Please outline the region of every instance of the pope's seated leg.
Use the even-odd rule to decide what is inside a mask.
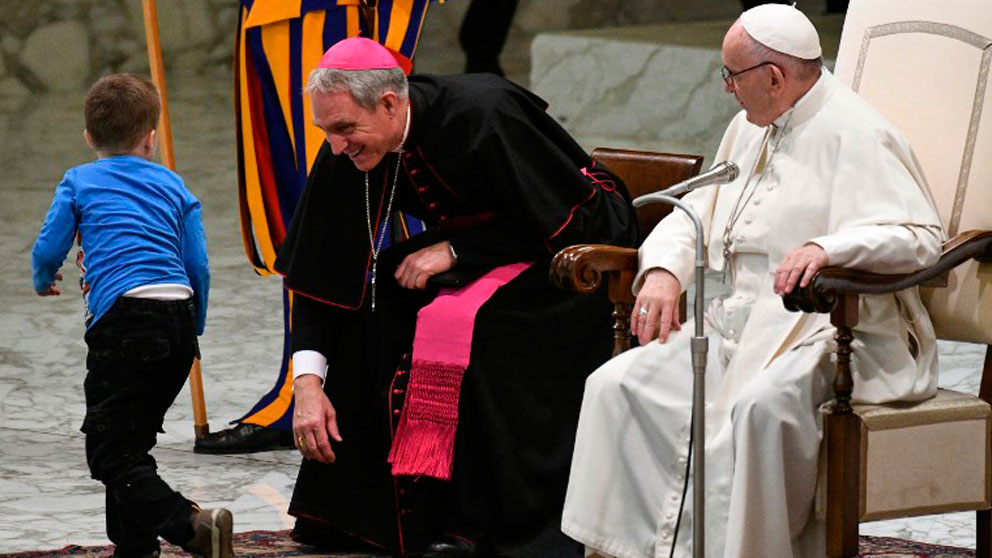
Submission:
[[[690,323],[665,344],[653,343],[623,353],[603,365],[587,379],[562,524],[564,533],[598,552],[618,556],[645,556],[653,549],[657,524],[657,511],[670,495],[670,479],[663,480],[673,468],[684,471],[683,438],[688,435],[691,406],[692,373],[689,356]]]
[[[818,548],[821,555],[823,544],[809,546],[808,537],[816,538],[814,503],[822,426],[819,408],[830,395],[831,367],[827,343],[823,341],[800,347],[780,356],[750,380],[736,399],[731,412],[734,464],[725,556],[816,556],[805,553],[802,548]]]

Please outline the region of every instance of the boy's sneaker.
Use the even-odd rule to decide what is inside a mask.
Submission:
[[[233,517],[230,511],[222,508],[214,509],[201,509],[195,508],[193,516],[194,537],[184,548],[187,552],[202,558],[233,558],[234,554],[232,545],[233,531]]]

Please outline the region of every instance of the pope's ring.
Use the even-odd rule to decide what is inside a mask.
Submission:
[[[642,306],[639,310],[639,316],[646,316],[650,313],[649,312],[648,308]]]

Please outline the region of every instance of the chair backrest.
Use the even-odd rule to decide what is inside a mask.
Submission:
[[[696,155],[672,154],[626,150],[600,147],[593,150],[592,158],[620,177],[625,183],[632,198],[657,191],[697,175],[702,167],[703,157]],[[637,209],[637,214],[642,236],[646,236],[663,217],[672,211],[672,207],[666,204],[650,204]]]
[[[992,88],[989,83],[992,54],[992,3],[988,0],[854,0],[848,8],[836,65],[836,76],[868,101],[908,138],[924,170],[948,236],[975,229],[992,229]],[[924,299],[940,338],[992,344],[992,265],[972,261],[955,269],[948,279],[948,288],[923,289]]]

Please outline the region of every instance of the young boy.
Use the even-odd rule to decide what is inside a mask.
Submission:
[[[85,103],[85,139],[99,159],[68,170],[59,185],[32,252],[34,288],[40,296],[59,295],[59,270],[78,230],[84,250],[89,312],[86,322],[87,374],[84,384],[87,410],[82,429],[86,436],[86,455],[92,477],[105,483],[107,531],[118,558],[153,558],[159,556],[159,536],[193,554],[213,558],[231,558],[232,517],[228,509],[203,510],[171,488],[158,476],[155,459],[149,455],[168,409],[183,386],[194,358],[199,356],[197,336],[204,331],[209,275],[200,205],[177,174],[151,160],[155,152],[160,103],[156,88],[145,78],[122,74],[103,77],[92,86]]]

